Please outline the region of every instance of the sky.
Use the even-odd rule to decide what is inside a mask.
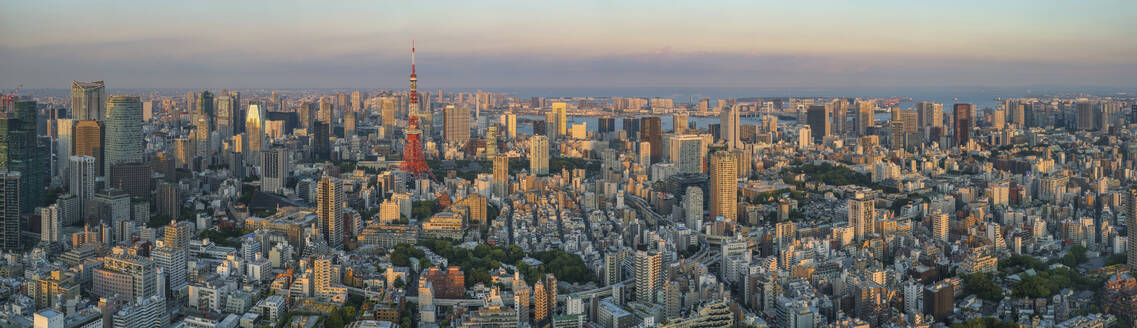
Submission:
[[[420,88],[687,88],[867,88],[975,86],[1137,87],[1137,0],[1028,1],[882,1],[442,1],[43,1],[6,1],[0,8],[0,88],[7,90],[21,83],[26,88],[69,88],[71,80],[105,80],[109,88],[406,88],[412,39],[416,45]]]

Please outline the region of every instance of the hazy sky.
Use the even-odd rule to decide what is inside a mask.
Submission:
[[[609,87],[680,87],[1013,86],[1032,85],[1132,87],[1137,84],[1137,0],[1027,1],[864,1],[571,1],[84,1],[6,1],[0,8],[0,88],[68,88],[71,80],[106,80],[110,88],[296,88],[309,87],[406,88],[411,40],[417,40],[420,86],[426,88]]]

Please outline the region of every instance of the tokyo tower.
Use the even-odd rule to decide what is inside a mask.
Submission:
[[[419,125],[419,110],[417,90],[417,77],[415,65],[415,49],[412,41],[412,51],[411,55],[412,63],[412,71],[410,75],[410,87],[408,117],[409,118],[407,128],[405,132],[406,138],[403,160],[400,166],[401,170],[406,173],[417,178],[433,177],[429,167],[425,161],[423,152],[421,136],[422,131]]]

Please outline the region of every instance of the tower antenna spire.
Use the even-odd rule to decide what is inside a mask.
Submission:
[[[415,42],[416,41],[412,40],[412,74],[414,74],[416,73],[415,64]]]

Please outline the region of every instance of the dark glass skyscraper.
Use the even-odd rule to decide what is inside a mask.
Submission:
[[[972,125],[972,109],[970,104],[955,104],[953,108],[953,120],[954,134],[953,136],[956,146],[966,145],[970,140],[970,132]]]
[[[36,118],[38,114],[37,103],[33,101],[17,101],[14,105],[14,115],[6,118],[0,118],[0,170],[20,173],[20,213],[29,213],[36,207],[43,205],[44,189],[48,182],[47,175],[49,168],[49,155],[48,148],[39,146],[36,134]]]
[[[662,139],[661,118],[654,116],[642,117],[640,122],[641,136],[641,140],[649,142],[651,146],[650,153],[651,161],[654,163],[658,162],[662,153]]]

